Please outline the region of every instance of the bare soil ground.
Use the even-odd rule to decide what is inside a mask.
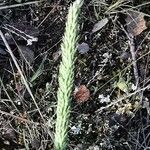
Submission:
[[[69,143],[68,150],[146,150],[150,149],[150,87],[149,83],[150,65],[149,58],[150,44],[150,2],[145,0],[140,1],[132,0],[123,0],[119,1],[105,0],[85,0],[80,16],[80,36],[76,58],[75,80],[74,87],[75,91],[72,95],[72,108],[69,135]],[[34,99],[32,97],[21,78],[21,75],[12,57],[7,49],[6,43],[3,42],[1,34],[0,43],[0,141],[0,149],[13,150],[19,149],[42,150],[53,149],[54,132],[54,128],[56,116],[55,114],[57,103],[56,97],[58,86],[57,78],[59,65],[61,60],[61,51],[60,46],[64,31],[67,12],[69,6],[72,0],[53,0],[27,3],[30,1],[24,0],[0,0],[0,29],[5,38],[24,77],[30,89]],[[40,110],[42,116],[38,115]]]

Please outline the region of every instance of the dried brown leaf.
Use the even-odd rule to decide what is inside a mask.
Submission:
[[[132,36],[136,36],[140,34],[146,29],[147,29],[146,25],[146,21],[144,19],[144,14],[140,12],[138,12],[128,11],[128,15],[126,19],[127,25],[127,29],[128,33],[134,35]]]
[[[80,85],[80,86],[76,91],[75,89],[74,96],[75,100],[79,103],[82,103],[88,101],[90,97],[90,92],[88,88],[84,85]]]

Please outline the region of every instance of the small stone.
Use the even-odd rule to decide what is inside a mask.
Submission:
[[[83,42],[84,43],[79,44],[77,48],[80,54],[84,54],[88,52],[89,50],[89,45],[87,43]]]

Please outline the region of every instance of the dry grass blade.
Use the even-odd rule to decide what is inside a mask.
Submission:
[[[39,123],[37,122],[33,122],[29,120],[25,119],[21,117],[16,116],[7,112],[1,111],[0,109],[0,114],[2,114],[8,116],[9,116],[23,122],[31,124],[39,125]]]
[[[50,15],[50,14],[54,12],[60,2],[60,0],[59,0],[55,6],[53,8],[46,16],[40,23],[38,26],[38,28],[43,24]]]
[[[119,0],[113,4],[109,7],[105,13],[106,13],[106,14],[111,12],[124,5],[129,1],[123,0]]]
[[[13,106],[18,113],[20,113],[20,112],[17,108],[14,102],[10,97],[5,87],[1,78],[0,77],[1,88],[3,89],[7,96],[9,101],[10,101]]]
[[[41,2],[39,1],[31,1],[33,2],[28,2],[24,3],[11,5],[7,6],[2,6],[1,5],[0,10],[13,8],[18,7],[19,7],[27,5],[35,4]]]
[[[9,45],[4,36],[4,35],[0,29],[0,35],[5,45],[8,50],[9,53],[12,58],[13,61],[15,65],[18,70],[18,71],[20,74],[25,86],[33,101],[41,117],[43,121],[44,122],[45,122],[42,114],[39,107],[38,106],[38,105],[34,97],[28,84],[20,68],[18,63],[17,62],[13,53]]]
[[[43,59],[39,67],[32,77],[31,77],[30,81],[31,83],[35,81],[43,72],[44,67],[44,63],[47,57],[47,54]]]

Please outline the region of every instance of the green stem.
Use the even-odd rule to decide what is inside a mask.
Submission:
[[[73,3],[74,4],[70,6],[68,14],[67,19],[64,37],[63,36],[63,41],[61,45],[62,55],[62,61],[60,65],[59,72],[59,78],[58,76],[59,86],[57,96],[58,101],[57,106],[57,112],[56,110],[57,116],[56,123],[55,140],[54,142],[56,150],[66,150],[67,148],[67,140],[68,128],[70,113],[70,106],[71,96],[74,79],[74,68],[75,58],[76,48],[78,37],[78,28],[79,30],[78,22],[78,18],[80,13],[80,9],[83,3],[83,0],[77,0]]]

